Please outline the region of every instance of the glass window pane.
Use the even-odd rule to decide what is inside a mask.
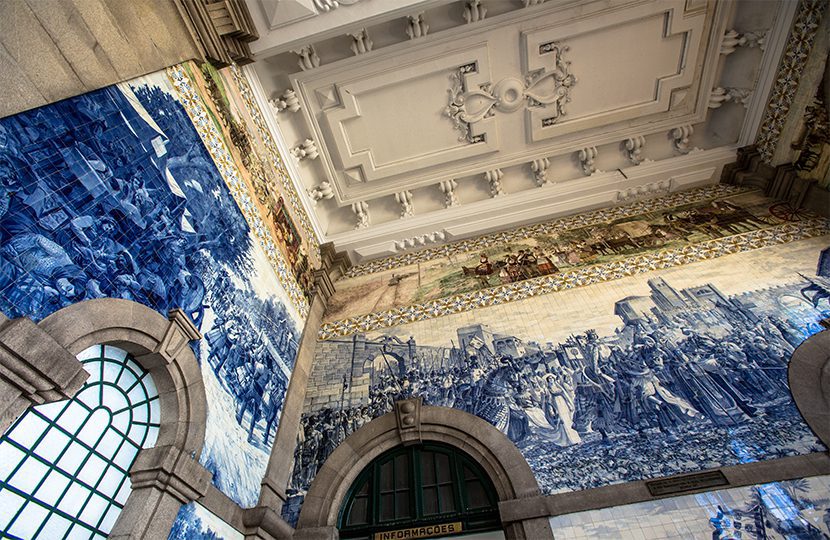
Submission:
[[[347,522],[348,525],[359,525],[366,524],[367,522],[368,499],[364,497],[359,497],[354,499]]]
[[[63,537],[72,525],[72,522],[56,513],[52,513],[49,517],[44,527],[40,532],[40,536],[44,538],[63,538]]]
[[[395,484],[397,489],[405,488],[409,486],[409,454],[403,454],[395,458]]]
[[[438,481],[439,483],[443,483],[451,481],[451,473],[449,455],[439,452],[435,454],[436,460],[436,469]]]
[[[484,487],[480,481],[476,480],[466,481],[468,509],[482,508],[488,506],[489,502],[485,492]]]
[[[438,491],[436,487],[424,488],[422,498],[424,511],[425,515],[431,515],[439,513],[438,504]]]
[[[434,453],[432,452],[425,451],[421,453],[421,463],[422,481],[424,486],[435,485],[436,481],[434,462]]]
[[[111,422],[111,428],[116,430],[122,436],[126,436],[129,429],[131,414],[131,410],[125,410],[113,416]]]
[[[122,349],[116,347],[108,346],[104,346],[104,357],[109,359],[119,361],[114,365],[120,365],[125,360],[127,356],[127,352]],[[110,362],[106,362],[106,364],[110,364]]]
[[[411,517],[410,500],[410,491],[398,491],[396,494],[396,518],[402,518]]]
[[[159,417],[158,397],[150,376],[125,352],[113,347],[105,347],[110,359],[103,361],[99,345],[80,354],[85,370],[91,374],[79,392],[72,400],[35,407],[26,412],[6,436],[0,437],[0,479],[9,485],[0,490],[0,536],[55,538],[106,538],[129,494],[131,485],[127,473],[134,461],[139,448],[155,442],[159,428],[138,425],[131,419],[130,410],[140,410],[145,420]],[[115,419],[122,433],[110,426],[112,409],[127,409]],[[30,494],[35,499],[29,502],[14,493],[13,489]],[[138,441],[132,444],[126,437],[130,432]],[[18,446],[33,450],[28,456]],[[67,515],[61,516],[55,513],[56,508]],[[135,384],[140,378],[143,384]]]
[[[454,493],[454,487],[452,483],[448,485],[444,485],[439,487],[440,500],[441,504],[441,512],[450,512],[456,510],[455,498]]]
[[[25,454],[12,444],[0,444],[0,480],[6,481],[8,477],[23,458]]]
[[[38,499],[48,505],[54,505],[63,494],[70,482],[70,478],[56,470],[52,470],[47,476],[44,482],[35,494]]]
[[[49,510],[40,505],[30,501],[23,509],[21,513],[8,530],[13,535],[22,538],[34,538],[37,530],[49,514]]]
[[[387,521],[393,519],[395,515],[394,502],[394,493],[381,494],[380,507],[380,519],[383,521]]]
[[[390,460],[380,466],[380,470],[379,485],[381,491],[387,491],[393,489],[393,464],[392,460]]]
[[[91,359],[100,358],[102,349],[101,345],[94,345],[83,351],[76,356],[78,360],[82,361]]]
[[[0,490],[0,529],[4,529],[7,527],[18,511],[25,503],[25,499],[8,489]]]

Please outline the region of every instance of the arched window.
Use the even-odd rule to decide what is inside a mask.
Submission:
[[[23,538],[106,538],[132,490],[128,472],[140,450],[154,445],[158,435],[160,416],[158,393],[151,376],[125,351],[115,347],[96,345],[77,355],[91,376],[73,399],[31,407],[0,439],[0,537]]]
[[[451,447],[432,443],[393,449],[374,460],[358,477],[350,488],[339,517],[340,537],[344,539],[370,538],[375,532],[450,523],[461,523],[461,533],[500,529],[496,492],[491,481],[479,466],[467,455]]]

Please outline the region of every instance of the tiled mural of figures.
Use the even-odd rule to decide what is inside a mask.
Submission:
[[[795,347],[820,328],[817,321],[830,315],[827,296],[814,303],[815,290],[830,291],[830,276],[816,274],[817,260],[828,251],[829,235],[732,255],[460,314],[398,327],[385,334],[358,335],[319,342],[296,455],[292,491],[298,496],[287,508],[287,518],[294,518],[303,494],[319,467],[344,438],[367,422],[391,410],[393,401],[403,396],[422,395],[426,404],[457,408],[484,418],[511,439],[525,456],[545,493],[551,494],[764,459],[826,451],[800,417],[787,387],[787,363]]]
[[[668,539],[710,538],[714,540],[764,540],[778,538],[797,540],[817,540],[830,537],[830,476],[821,476],[689,495],[555,517],[549,521],[556,538],[577,540],[589,538]]]
[[[190,503],[181,507],[167,540],[243,540],[244,535],[232,527],[202,506],[196,503]]]
[[[720,189],[705,188],[681,197],[669,196],[645,208],[640,204],[612,213],[597,210],[596,218],[587,221],[566,218],[528,228],[527,234],[492,235],[482,248],[476,241],[461,242],[471,250],[460,251],[448,245],[443,253],[439,250],[428,260],[375,272],[366,272],[339,281],[337,291],[330,300],[326,315],[327,322],[526,280],[615,261],[658,250],[675,248],[770,227],[803,217],[788,210],[785,204],[772,201],[755,192],[724,195]]]
[[[104,297],[124,298],[148,305],[164,314],[171,308],[182,307],[206,337],[194,347],[202,367],[209,405],[207,435],[201,462],[214,473],[214,483],[240,505],[255,505],[296,352],[301,320],[280,287],[271,266],[199,136],[165,73],[159,73],[0,120],[0,309],[9,317],[27,316],[39,320],[62,307],[81,300]]]

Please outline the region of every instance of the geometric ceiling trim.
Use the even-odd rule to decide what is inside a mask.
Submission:
[[[785,223],[767,228],[646,254],[560,273],[497,286],[430,301],[323,323],[318,333],[318,340],[325,340],[373,331],[514,302],[530,298],[615,280],[627,277],[680,266],[730,255],[830,234],[830,221],[825,218],[809,218],[802,221]]]
[[[397,254],[396,241],[443,230],[447,240],[479,235],[521,225],[590,210],[619,203],[619,194],[674,178],[672,190],[676,191],[718,182],[721,166],[735,161],[736,147],[726,146],[707,150],[699,150],[657,161],[649,161],[617,170],[595,173],[589,177],[550,183],[542,187],[532,188],[502,197],[492,198],[415,215],[404,220],[393,220],[362,229],[327,235],[327,241],[333,242],[338,250],[346,250],[355,262]]]
[[[449,31],[428,35],[413,42],[402,43],[291,75],[293,86],[303,104],[302,113],[320,150],[322,164],[339,206],[389,196],[406,190],[438,184],[442,180],[482,174],[486,171],[529,163],[538,158],[568,155],[581,148],[619,143],[630,137],[668,131],[682,124],[694,125],[706,120],[708,97],[720,59],[719,47],[731,7],[725,3],[698,3],[684,13],[674,2],[632,2],[610,5],[606,2],[556,4],[550,2],[529,10],[518,10]],[[552,55],[539,53],[550,42],[569,47],[569,40],[604,35],[604,49],[611,49],[615,26],[646,15],[642,22],[649,28],[651,49],[659,49],[662,67],[655,72],[648,61],[634,62],[632,78],[636,87],[621,95],[607,80],[601,89],[607,111],[592,111],[585,84],[591,73],[631,62],[613,61],[591,53],[590,47],[570,47],[567,53],[571,71],[580,82],[573,86],[566,113],[550,126],[542,125],[549,116],[543,107],[528,113],[532,130],[521,115],[499,114],[474,123],[472,135],[485,134],[483,142],[460,144],[451,132],[453,123],[439,112],[445,110],[449,76],[460,67],[475,64],[477,73],[465,74],[467,89],[556,67]],[[408,99],[407,107],[423,107],[385,116],[377,112],[383,107],[363,107],[362,101],[376,99],[387,105],[399,93]],[[415,129],[405,121],[391,127],[381,120],[371,124],[372,114],[385,118],[409,114],[416,122],[433,117],[432,131]],[[321,110],[315,90],[335,86],[344,105]],[[413,83],[437,85],[429,95],[397,90]],[[341,171],[361,166],[366,182],[346,181]],[[416,133],[424,134],[415,144],[392,144],[398,134],[406,137]],[[673,91],[686,88],[686,97],[672,100]],[[561,25],[570,20],[565,40]],[[449,139],[438,144],[435,134]]]

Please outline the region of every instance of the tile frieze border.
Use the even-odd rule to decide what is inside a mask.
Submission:
[[[242,177],[230,153],[216,127],[210,119],[204,104],[194,85],[180,64],[167,68],[167,76],[176,92],[179,101],[184,107],[194,126],[247,222],[264,251],[282,287],[285,291],[290,301],[303,320],[308,316],[309,304],[281,251],[277,246],[251,196],[251,192]]]
[[[774,227],[707,241],[670,250],[665,250],[566,272],[456,295],[431,301],[324,323],[319,330],[318,339],[325,340],[402,325],[509,303],[529,298],[614,280],[658,270],[671,268],[720,257],[830,234],[830,220],[823,218],[813,218],[798,222],[785,223]]]
[[[656,198],[642,200],[626,204],[563,217],[536,224],[484,235],[451,243],[445,245],[378,259],[353,266],[346,272],[345,277],[351,278],[403,267],[411,264],[428,262],[435,259],[484,249],[502,243],[522,240],[537,235],[565,231],[609,222],[619,219],[667,209],[683,205],[749,192],[751,188],[722,184],[716,184],[711,186],[679,192]]]

